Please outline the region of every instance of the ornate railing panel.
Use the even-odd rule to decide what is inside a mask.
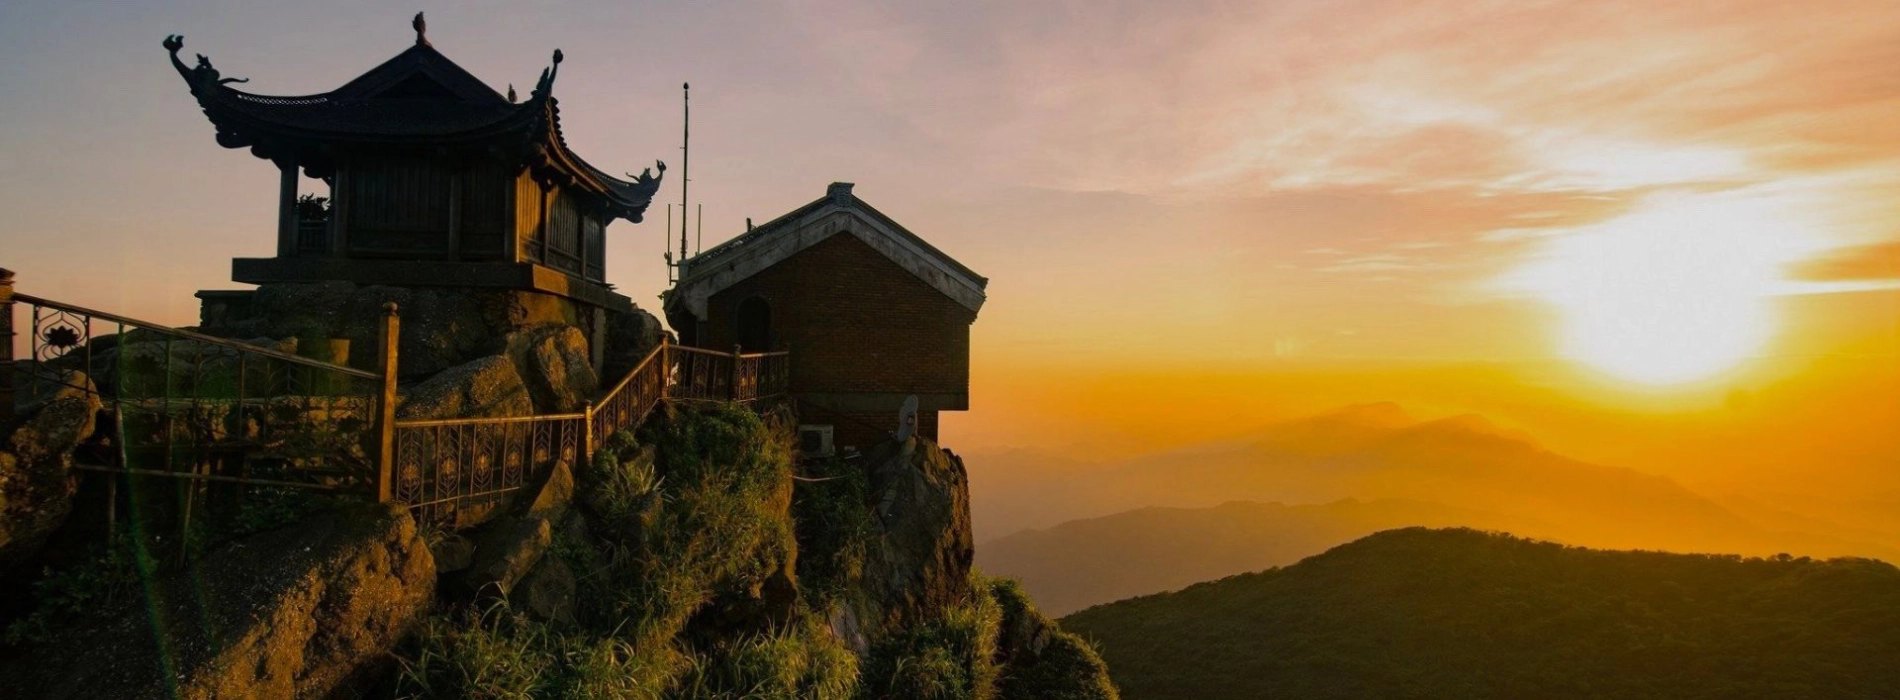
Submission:
[[[665,398],[667,378],[666,345],[656,348],[588,410],[590,434],[594,439],[602,439],[618,431],[638,425],[652,408]]]
[[[510,418],[482,418],[396,422],[395,437],[394,501],[413,508],[420,520],[438,521],[453,520],[461,510],[498,502],[506,495],[540,479],[563,461],[572,468],[583,455],[588,426],[584,413]]]
[[[774,352],[740,355],[735,358],[735,365],[733,395],[734,400],[749,401],[784,393],[789,382],[789,352]]]
[[[734,354],[684,346],[672,346],[668,355],[669,366],[669,379],[666,398],[700,400],[730,400],[734,398],[732,390],[734,375],[733,366]]]

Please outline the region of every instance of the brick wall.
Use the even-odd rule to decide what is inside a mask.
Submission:
[[[695,338],[701,347],[728,349],[737,337],[737,308],[742,301],[757,297],[770,307],[772,350],[790,350],[793,393],[859,394],[967,394],[969,382],[969,332],[976,313],[948,298],[849,233],[841,232],[709,298],[707,318]],[[864,415],[865,420],[887,431],[895,428],[896,404],[887,412]],[[870,445],[858,441],[858,429],[838,420],[839,444]],[[928,410],[926,435],[935,438],[936,413]],[[842,441],[848,430],[855,442]]]

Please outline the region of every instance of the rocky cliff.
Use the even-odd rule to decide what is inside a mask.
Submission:
[[[662,408],[638,431],[608,438],[594,463],[559,469],[500,516],[466,532],[413,523],[407,513],[347,501],[306,503],[249,536],[193,548],[184,560],[135,536],[121,536],[94,558],[66,563],[14,595],[33,604],[8,620],[0,667],[9,691],[36,697],[596,697],[1105,698],[1116,693],[1092,648],[1039,614],[1015,586],[974,573],[966,475],[960,458],[924,440],[888,443],[855,460],[803,464],[793,458],[789,416],[728,405]],[[564,344],[557,333],[520,346],[526,356]]]
[[[1094,650],[1037,613],[1013,584],[988,580],[972,572],[967,481],[961,460],[925,440],[888,443],[851,462],[796,463],[784,414],[761,417],[742,407],[665,408],[635,434],[620,433],[575,478],[571,508],[541,497],[517,519],[496,521],[476,536],[474,562],[457,587],[462,604],[441,606],[398,655],[404,663],[389,692],[430,697],[521,697],[1105,698],[1116,695]],[[548,542],[535,561],[501,542]],[[508,550],[483,568],[483,547]]]

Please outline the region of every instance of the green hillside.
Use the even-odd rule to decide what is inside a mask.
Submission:
[[[1019,579],[1041,609],[1060,616],[1094,605],[1171,590],[1240,573],[1287,565],[1375,532],[1409,526],[1451,527],[1458,526],[1540,533],[1553,529],[1537,521],[1428,503],[1390,499],[1367,501],[1347,499],[1331,503],[1294,505],[1234,501],[1211,508],[1147,508],[1096,518],[1069,522],[1044,530],[1026,530],[977,546],[975,563],[983,571]]]
[[[1474,531],[1412,528],[1378,533],[1289,566],[1091,608],[1062,619],[1063,627],[1097,642],[1116,682],[1128,698],[1381,697],[1449,697],[1888,698],[1900,688],[1900,568],[1873,560],[1746,559],[1742,557],[1589,550]]]

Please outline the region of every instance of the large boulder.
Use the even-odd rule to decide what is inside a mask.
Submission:
[[[598,392],[600,381],[593,369],[588,339],[578,328],[564,324],[527,329],[509,335],[504,353],[512,360],[527,387],[535,407],[544,413],[578,412]]]
[[[104,393],[125,397],[204,394],[209,395],[229,395],[240,386],[239,371],[243,370],[247,394],[252,397],[290,391],[282,363],[260,361],[253,355],[248,361],[240,360],[240,353],[228,347],[142,330],[133,330],[126,333],[94,338],[90,347],[89,366],[93,379]],[[259,337],[238,341],[248,345],[289,354],[300,354],[300,341],[295,337],[276,339]],[[74,352],[61,359],[78,365],[88,360],[79,360],[80,353]],[[328,361],[333,357],[324,356],[317,359]],[[306,380],[323,381],[313,376]]]
[[[527,388],[513,363],[503,356],[493,354],[447,370],[406,391],[398,408],[399,417],[408,419],[523,416],[534,413],[534,406]]]
[[[557,556],[544,556],[528,574],[516,585],[510,597],[515,607],[534,619],[562,623],[573,622],[577,603],[577,581],[574,572],[562,558]]]
[[[79,480],[73,468],[74,448],[94,432],[100,401],[88,378],[80,372],[64,371],[56,381],[47,381],[21,394],[14,410],[23,417],[0,442],[0,570],[7,570],[34,555],[69,516]]]
[[[969,599],[971,591],[970,572],[974,549],[969,510],[968,477],[961,459],[920,436],[904,441],[887,441],[865,453],[877,531],[865,559],[856,598],[832,614],[833,630],[854,647],[862,649],[869,638],[924,621]]]
[[[553,542],[553,524],[545,518],[507,516],[491,520],[476,528],[469,537],[474,544],[473,562],[454,580],[459,586],[458,594],[465,598],[500,598],[509,596],[523,579],[536,568]]]
[[[401,508],[356,503],[340,510],[312,517],[291,527],[245,538],[209,554],[188,569],[162,575],[142,594],[63,634],[0,671],[11,693],[38,698],[187,698],[330,697],[361,686],[388,672],[389,651],[429,607],[435,581],[433,561],[413,522]]]
[[[629,312],[610,312],[607,316],[607,342],[601,380],[608,384],[617,381],[628,373],[660,343],[666,332],[658,319],[653,315],[641,309],[636,308]]]
[[[355,285],[347,282],[269,284],[258,287],[244,315],[222,318],[205,330],[222,335],[315,338],[342,338],[350,340],[352,366],[375,367],[384,303],[397,303],[402,322],[398,340],[399,368],[404,377],[424,376],[465,362],[493,345],[494,335],[480,300],[469,294],[437,289]]]
[[[222,313],[205,315],[205,332],[236,337],[342,338],[350,340],[351,365],[361,367],[375,366],[384,303],[397,303],[401,321],[398,342],[400,374],[407,379],[422,377],[501,351],[510,332],[544,325],[582,325],[592,322],[590,310],[570,300],[546,293],[499,289],[397,287],[336,282],[263,284],[242,304],[226,304]]]

